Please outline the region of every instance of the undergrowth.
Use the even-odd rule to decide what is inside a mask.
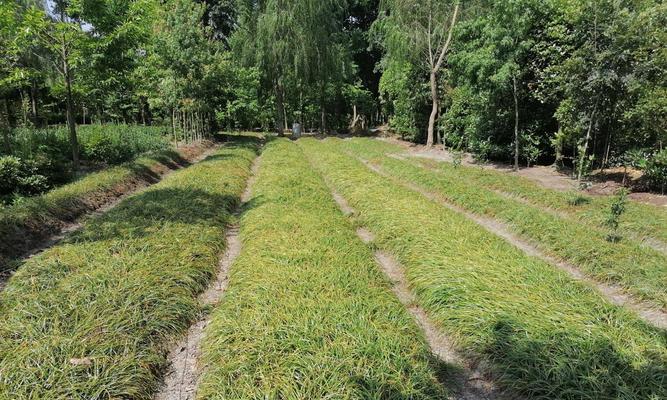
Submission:
[[[263,153],[252,199],[248,204],[241,222],[242,253],[231,268],[230,285],[205,332],[203,351],[205,370],[198,394],[199,399],[428,399],[443,398],[444,392],[435,380],[426,346],[415,323],[393,294],[369,250],[355,235],[351,226],[336,206],[322,179],[312,170],[298,146],[286,140],[279,139],[270,143]]]
[[[170,343],[185,330],[200,312],[197,297],[215,273],[218,257],[224,246],[224,228],[243,190],[255,152],[255,145],[229,145],[198,164],[176,173],[145,191],[128,198],[104,215],[87,221],[84,228],[62,243],[25,262],[8,283],[0,299],[0,399],[150,399],[159,382]]]
[[[610,304],[594,290],[538,259],[529,256],[464,217],[378,175],[344,152],[344,146],[337,140],[317,141],[303,138],[300,143],[316,166],[357,211],[358,223],[369,228],[376,236],[375,245],[394,254],[406,268],[406,275],[421,304],[441,328],[457,339],[458,344],[475,356],[486,360],[503,385],[531,398],[550,399],[656,399],[667,397],[667,337],[665,332],[647,325],[628,311]]]

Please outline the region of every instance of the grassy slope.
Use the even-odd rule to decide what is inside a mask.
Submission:
[[[148,399],[158,383],[159,373],[164,366],[168,342],[184,331],[199,312],[196,294],[203,290],[216,270],[218,256],[224,245],[224,227],[244,188],[254,154],[253,145],[226,147],[198,164],[174,174],[142,193],[130,197],[102,217],[89,220],[83,229],[65,242],[26,262],[10,280],[0,300],[0,399],[62,399],[125,398]]]
[[[341,142],[302,140],[301,144],[317,166],[359,213],[359,223],[368,227],[376,234],[376,245],[394,253],[406,268],[406,274],[421,303],[440,326],[457,338],[462,346],[487,359],[505,384],[534,398],[562,399],[654,399],[667,397],[667,337],[664,332],[646,325],[628,312],[609,304],[593,290],[570,279],[567,275],[536,259],[532,258],[458,214],[444,208],[371,172],[361,163],[341,152]]]
[[[50,191],[40,196],[25,199],[12,206],[0,208],[0,267],[26,250],[24,247],[27,242],[33,243],[56,232],[63,225],[74,220],[82,215],[95,209],[109,197],[118,196],[130,187],[136,186],[143,181],[150,181],[157,178],[156,170],[174,169],[187,163],[175,150],[166,150],[141,157],[130,163],[89,174],[81,179]]]
[[[207,327],[203,353],[207,368],[200,387],[200,399],[400,399],[442,398],[442,393],[429,364],[428,350],[415,323],[393,295],[367,247],[356,237],[352,228],[337,208],[321,178],[312,170],[298,146],[286,140],[276,140],[268,145],[262,156],[261,167],[246,214],[242,218],[241,236],[244,248],[231,270],[230,285],[221,304],[214,311],[212,323]]]
[[[607,230],[582,224],[580,220],[571,219],[545,212],[541,208],[520,202],[479,186],[474,179],[469,179],[468,173],[461,169],[444,167],[438,172],[422,168],[413,161],[404,161],[384,156],[378,156],[373,141],[364,140],[354,142],[346,147],[362,157],[371,159],[386,171],[402,180],[413,182],[426,189],[441,194],[449,201],[472,212],[498,219],[506,223],[518,233],[535,242],[548,253],[571,262],[590,275],[600,280],[619,284],[630,292],[663,308],[667,307],[667,255],[654,249],[642,246],[634,240],[626,239],[613,244],[606,240]]]

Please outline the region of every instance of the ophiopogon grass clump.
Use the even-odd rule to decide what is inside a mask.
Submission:
[[[592,196],[579,192],[560,191],[546,188],[528,178],[490,169],[482,169],[463,165],[455,168],[452,164],[423,158],[416,158],[413,163],[435,170],[449,171],[456,168],[456,176],[472,185],[503,192],[529,201],[537,206],[548,208],[564,212],[571,215],[579,222],[584,222],[592,226],[604,227],[612,196]],[[629,201],[623,217],[622,232],[631,234],[639,239],[651,238],[659,240],[667,244],[667,213],[663,207]],[[371,153],[375,156],[404,152],[404,149],[392,143],[384,141],[355,138],[350,142],[363,147],[365,154]],[[579,194],[574,197],[573,193]]]
[[[376,145],[366,139],[343,143],[346,149],[362,157],[371,159],[388,173],[403,181],[411,182],[440,195],[458,206],[475,213],[502,221],[517,233],[537,243],[542,250],[552,255],[566,260],[594,278],[604,282],[610,281],[621,285],[632,293],[661,307],[667,306],[667,268],[667,255],[655,249],[644,246],[637,240],[625,240],[619,243],[609,243],[607,236],[609,232],[607,228],[582,224],[580,220],[546,212],[542,208],[523,202],[471,183],[476,181],[468,178],[474,174],[462,168],[442,168],[437,171],[423,168],[413,160],[402,160],[378,154],[377,149],[365,150]]]
[[[318,141],[302,139],[301,144],[316,166],[357,211],[360,224],[374,232],[376,246],[395,254],[406,270],[406,275],[420,303],[441,328],[457,339],[459,345],[486,361],[501,379],[502,383],[531,398],[594,399],[657,399],[667,397],[667,338],[664,331],[648,326],[627,310],[613,306],[587,285],[571,280],[568,275],[537,259],[529,256],[460,215],[373,172],[344,151],[350,147],[337,140]]]
[[[89,174],[78,180],[54,189],[42,195],[22,199],[22,201],[10,206],[0,208],[0,271],[13,258],[18,256],[48,236],[57,232],[60,228],[105,203],[108,199],[121,195],[126,191],[156,179],[159,170],[165,171],[186,165],[187,161],[176,150],[164,150],[145,155],[131,162]]]
[[[211,324],[206,328],[202,362],[206,367],[198,393],[199,399],[445,399],[445,393],[436,381],[427,347],[415,323],[393,294],[369,250],[356,236],[352,227],[337,207],[322,179],[314,172],[298,146],[287,140],[279,139],[269,143],[263,153],[252,196],[241,222],[242,252],[230,269],[230,284],[221,303],[213,313]]]
[[[204,289],[217,269],[217,259],[224,246],[224,229],[244,188],[255,153],[255,145],[229,145],[196,165],[175,173],[149,189],[126,199],[103,216],[89,220],[81,230],[64,242],[23,263],[0,296],[0,399],[149,399],[159,382],[170,342],[185,331],[199,313],[197,294]]]

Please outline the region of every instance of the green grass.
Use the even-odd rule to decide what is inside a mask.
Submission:
[[[52,190],[42,195],[23,199],[15,204],[4,207],[0,206],[0,270],[14,257],[18,256],[34,244],[56,232],[64,225],[75,220],[86,213],[96,209],[110,198],[123,194],[127,189],[139,184],[160,179],[155,171],[160,170],[173,169],[186,165],[187,161],[174,150],[164,150],[141,157],[129,163],[89,174],[76,181]]]
[[[442,195],[449,201],[471,212],[500,220],[520,235],[534,242],[545,252],[574,264],[587,274],[601,281],[618,284],[628,291],[644,300],[650,301],[663,308],[667,307],[667,255],[628,238],[616,243],[611,243],[607,240],[608,230],[584,224],[580,220],[546,212],[541,208],[504,196],[486,188],[470,177],[474,170],[444,166],[437,172],[420,167],[416,162],[399,160],[388,156],[378,155],[372,140],[357,140],[346,144],[346,149],[371,160],[385,171],[403,181],[412,182],[428,190]]]
[[[414,158],[415,164],[438,170],[466,181],[472,185],[502,192],[525,200],[537,206],[544,207],[571,215],[573,219],[579,222],[583,221],[597,227],[602,227],[609,211],[611,201],[610,196],[591,196],[579,191],[566,192],[544,188],[537,183],[527,178],[503,172],[469,166],[462,166],[455,168],[451,163],[419,158]],[[620,234],[639,239],[655,239],[667,245],[667,209],[634,201],[630,201],[627,206],[626,213],[622,216]],[[354,144],[359,144],[376,155],[402,152],[401,148],[387,142],[364,139],[353,139]],[[572,204],[574,199],[578,199],[578,204]]]
[[[325,183],[311,168],[298,146],[284,139],[278,139],[269,144],[263,154],[252,198],[241,221],[242,253],[231,268],[230,284],[221,303],[214,311],[211,324],[206,328],[203,352],[205,370],[198,394],[200,399],[428,399],[443,398],[442,389],[436,381],[427,348],[415,323],[393,294],[369,250],[355,235],[351,225],[337,208]]]
[[[320,142],[303,138],[300,143],[316,166],[357,211],[357,222],[376,234],[375,245],[396,255],[406,269],[406,275],[420,303],[439,326],[455,338],[462,347],[488,362],[503,384],[531,398],[550,399],[657,399],[667,397],[667,336],[665,332],[649,326],[628,311],[611,305],[593,289],[573,280],[566,274],[539,260],[529,256],[459,214],[445,208],[370,171],[361,163],[343,152],[346,146],[335,140]]]
[[[200,312],[196,295],[205,288],[217,269],[217,259],[224,246],[224,229],[244,187],[256,148],[253,144],[227,146],[196,165],[175,173],[147,190],[128,198],[103,216],[89,220],[83,229],[64,242],[25,262],[10,280],[0,298],[0,399],[150,399],[159,382],[170,343],[183,333]]]

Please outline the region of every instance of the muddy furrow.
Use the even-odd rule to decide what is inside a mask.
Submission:
[[[384,251],[377,250],[374,254],[377,263],[392,283],[392,290],[399,300],[411,314],[421,329],[432,353],[439,361],[455,368],[447,368],[451,371],[455,371],[442,382],[450,392],[449,399],[454,400],[492,400],[509,398],[496,385],[490,375],[477,368],[456,349],[452,340],[439,329],[430,319],[424,310],[417,303],[416,297],[410,288],[402,266],[392,255]],[[347,216],[351,216],[356,212],[339,193],[338,193],[327,183],[334,199],[343,214]],[[358,237],[364,242],[368,244],[374,241],[374,234],[365,228],[361,227],[356,232]]]
[[[206,314],[189,328],[185,337],[175,344],[168,356],[168,362],[169,366],[165,376],[163,385],[158,393],[154,396],[154,400],[191,400],[195,399],[200,376],[202,371],[199,362],[201,354],[201,345],[204,335],[204,331],[210,320],[210,315]],[[228,227],[225,235],[226,249],[220,260],[216,278],[199,297],[200,305],[205,306],[214,306],[220,301],[228,285],[228,279],[230,267],[241,252],[242,244],[239,235],[239,229],[238,220],[246,204],[251,198],[253,185],[259,165],[259,157],[253,163],[250,176],[248,180],[239,205],[234,212],[234,223]]]
[[[378,166],[359,158],[357,159],[376,173],[391,180],[397,184],[411,190],[419,193],[430,200],[453,211],[464,215],[469,219],[531,256],[538,258],[568,273],[573,279],[580,281],[593,287],[609,301],[613,304],[633,311],[646,322],[661,329],[667,329],[667,314],[652,304],[639,300],[628,294],[618,285],[601,283],[588,277],[574,265],[563,261],[549,255],[540,250],[537,246],[512,233],[510,228],[505,224],[495,219],[479,216],[449,202],[442,196],[429,191],[410,182],[404,182],[386,172]]]

